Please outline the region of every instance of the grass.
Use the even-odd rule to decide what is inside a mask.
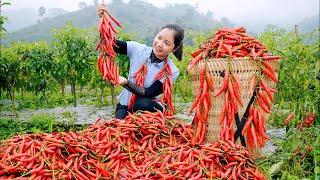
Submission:
[[[43,132],[50,133],[60,131],[66,131],[73,130],[75,131],[80,130],[86,127],[87,126],[77,125],[73,123],[75,122],[59,122],[53,115],[43,114],[38,114],[31,117],[25,121],[18,120],[6,118],[0,118],[0,140],[2,139],[6,139],[12,136],[20,134],[38,133]]]
[[[73,96],[70,91],[65,91],[65,95],[62,96],[60,91],[53,90],[48,92],[47,97],[47,103],[41,93],[36,95],[32,92],[24,92],[23,99],[21,93],[22,92],[16,92],[16,98],[15,96],[16,106],[16,110],[30,109],[49,108],[71,106],[73,105]],[[77,104],[84,104],[95,105],[100,106],[111,105],[111,101],[106,101],[100,102],[100,91],[95,91],[94,89],[90,89],[84,88],[80,93],[80,88],[77,87],[77,91],[76,95],[77,100]],[[4,93],[1,98],[1,102],[7,102],[0,106],[2,111],[12,111],[12,105],[10,100],[9,102],[9,97],[6,92],[2,92]],[[111,97],[110,88],[106,88],[104,96],[107,97]],[[116,93],[119,94],[119,88],[116,88]]]
[[[319,179],[320,167],[320,127],[318,126],[314,126],[310,128],[306,128],[302,130],[293,129],[289,129],[285,139],[281,141],[277,141],[276,143],[279,147],[275,153],[268,157],[261,159],[257,160],[256,163],[265,173],[269,179]]]

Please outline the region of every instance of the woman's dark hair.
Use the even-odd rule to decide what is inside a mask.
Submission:
[[[182,59],[183,47],[184,31],[182,27],[176,24],[168,24],[164,26],[160,29],[165,29],[165,28],[176,31],[175,32],[174,36],[174,40],[175,48],[174,46],[175,51],[173,53],[178,60],[181,61]]]

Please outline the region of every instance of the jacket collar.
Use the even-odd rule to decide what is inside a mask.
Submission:
[[[162,60],[156,57],[152,49],[150,56],[150,60],[152,60],[149,62],[158,64],[160,63],[165,61],[163,60]]]

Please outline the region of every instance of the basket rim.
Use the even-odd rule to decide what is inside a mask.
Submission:
[[[210,58],[204,59],[198,62],[192,69],[188,69],[187,71],[189,75],[194,76],[192,75],[197,75],[199,72],[199,67],[204,66],[208,66],[208,63],[230,63],[234,65],[237,64],[237,65],[247,63],[255,63],[255,61],[261,61],[262,59],[262,57],[258,57],[256,58],[258,59],[253,61],[251,57],[237,57],[235,58],[227,57],[225,58]],[[278,61],[269,61],[271,62],[275,62],[280,63],[280,60],[276,60]],[[253,66],[255,66],[254,64]]]

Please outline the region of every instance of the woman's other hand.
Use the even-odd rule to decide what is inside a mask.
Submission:
[[[121,76],[119,76],[119,78],[118,83],[121,85],[123,85],[127,84],[128,80],[125,78]]]

